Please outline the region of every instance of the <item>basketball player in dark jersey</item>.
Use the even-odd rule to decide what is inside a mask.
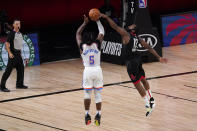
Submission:
[[[147,110],[146,116],[149,116],[151,113],[155,105],[155,101],[152,95],[149,84],[145,77],[145,73],[143,68],[142,66],[142,62],[141,58],[136,49],[136,46],[138,42],[139,41],[141,45],[145,48],[156,57],[162,63],[167,63],[167,59],[162,57],[158,55],[158,53],[143,40],[136,35],[135,36],[136,30],[136,25],[133,24],[133,25],[128,26],[128,32],[124,29],[120,27],[110,18],[106,15],[105,14],[101,14],[101,17],[107,20],[111,27],[119,33],[122,37],[122,43],[126,45],[126,50],[125,48],[126,54],[126,60],[127,70],[128,74],[131,79],[131,80],[141,96],[144,100],[145,102],[145,106]]]

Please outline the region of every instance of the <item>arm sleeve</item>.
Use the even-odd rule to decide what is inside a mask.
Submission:
[[[99,19],[98,21],[96,21],[98,27],[99,33],[99,34],[103,34],[104,36],[105,33],[104,28]]]

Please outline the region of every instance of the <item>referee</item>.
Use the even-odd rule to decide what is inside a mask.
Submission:
[[[23,46],[23,39],[22,35],[19,31],[21,26],[20,25],[20,20],[14,20],[13,25],[14,30],[10,32],[7,37],[6,45],[6,49],[8,53],[9,58],[8,59],[8,63],[5,71],[2,77],[1,81],[0,90],[4,92],[10,92],[10,90],[6,88],[6,82],[9,77],[11,73],[13,68],[15,67],[17,72],[17,76],[16,87],[18,89],[27,89],[28,87],[24,85],[24,67],[23,60],[21,55],[21,51]],[[27,62],[28,62],[27,58],[26,61]]]

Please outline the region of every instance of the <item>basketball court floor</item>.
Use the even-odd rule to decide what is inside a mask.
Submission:
[[[163,48],[163,55],[169,60],[168,64],[162,64],[158,62],[144,64],[143,66],[146,72],[146,75],[151,87],[153,95],[156,100],[156,107],[150,117],[145,117],[146,109],[145,111],[144,102],[130,81],[126,71],[126,67],[118,65],[102,62],[102,65],[105,85],[102,94],[103,99],[102,118],[101,126],[97,127],[92,123],[87,127],[84,122],[83,91],[81,87],[82,76],[83,68],[81,59],[43,64],[39,66],[27,67],[25,71],[25,84],[29,86],[30,88],[26,90],[15,90],[16,73],[15,69],[7,83],[7,87],[12,91],[9,93],[0,92],[0,129],[11,131],[51,131],[55,130],[66,131],[197,131],[197,56],[197,44],[188,44],[190,45],[185,45]],[[93,119],[96,113],[94,101],[92,101],[90,113]],[[0,75],[1,77],[3,73],[1,70]]]

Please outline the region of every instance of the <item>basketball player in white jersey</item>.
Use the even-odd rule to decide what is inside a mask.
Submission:
[[[99,32],[98,36],[94,38],[93,33],[97,31],[91,32],[83,32],[85,28],[89,21],[88,16],[87,18],[84,14],[84,20],[83,24],[79,27],[76,34],[76,38],[78,45],[80,49],[81,57],[82,55],[83,63],[85,68],[83,74],[83,86],[85,95],[84,99],[85,113],[85,124],[88,125],[91,123],[91,116],[89,115],[89,111],[91,100],[91,95],[92,89],[94,89],[95,101],[96,105],[97,113],[95,117],[95,123],[98,127],[100,125],[101,113],[101,106],[102,102],[101,95],[101,90],[103,87],[103,79],[102,70],[100,66],[100,57],[101,53],[100,51],[101,43],[103,39],[104,35],[104,29],[100,21],[101,20],[96,21],[98,28]],[[82,36],[82,31],[84,35]]]

